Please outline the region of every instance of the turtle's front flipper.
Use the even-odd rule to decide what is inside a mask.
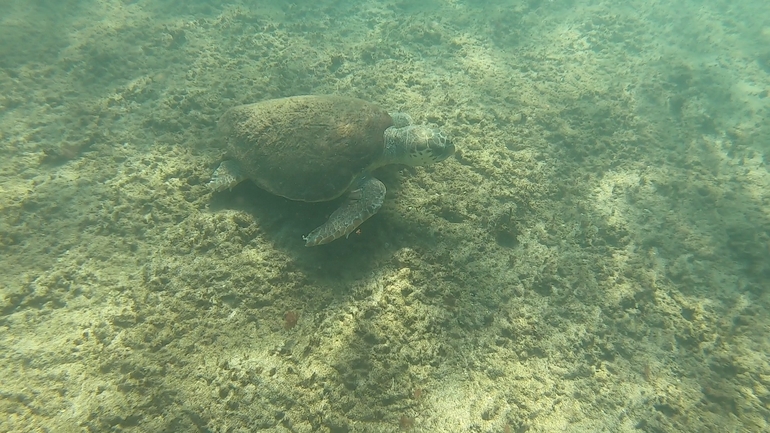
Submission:
[[[375,178],[365,176],[349,194],[345,203],[331,215],[328,221],[304,237],[307,246],[314,246],[328,243],[343,236],[347,236],[361,224],[376,213],[382,205],[386,191],[384,184]]]
[[[231,189],[245,178],[241,176],[238,162],[231,160],[227,160],[222,162],[214,172],[210,181],[207,185],[210,188],[216,191],[223,191],[227,189]]]

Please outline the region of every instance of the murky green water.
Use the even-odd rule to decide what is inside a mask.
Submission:
[[[770,175],[769,171],[770,9],[758,1],[458,1],[176,2],[153,0],[7,1],[0,5],[0,380],[0,431],[273,432],[758,432],[770,429],[770,297]],[[301,237],[320,225],[343,201],[308,203],[286,200],[245,181],[229,191],[213,192],[206,186],[225,153],[216,122],[232,106],[305,93],[358,97],[446,132],[459,149],[449,160],[425,167],[386,166],[372,173],[388,188],[382,209],[347,238],[307,249]]]

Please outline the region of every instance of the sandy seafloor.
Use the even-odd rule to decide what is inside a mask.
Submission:
[[[151,0],[7,1],[0,10],[0,431],[17,432],[704,432],[770,432],[770,112],[770,10],[759,1],[424,1],[410,1],[180,2]],[[453,136],[460,150],[451,160],[426,168],[385,167],[375,173],[389,188],[384,208],[348,239],[306,249],[300,237],[324,221],[338,203],[305,204],[273,197],[247,182],[226,193],[211,193],[205,185],[223,155],[214,129],[219,116],[232,105],[309,92],[358,96],[440,127]],[[286,326],[288,312],[298,315],[296,326]]]

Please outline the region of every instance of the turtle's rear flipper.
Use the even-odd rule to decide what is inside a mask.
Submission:
[[[212,175],[211,179],[208,183],[207,186],[215,191],[223,191],[232,188],[243,180],[244,180],[240,173],[239,165],[236,161],[230,160],[222,162]]]
[[[350,192],[345,203],[332,214],[327,222],[314,230],[304,238],[307,247],[325,244],[351,233],[361,224],[376,213],[380,208],[385,197],[386,189],[383,183],[372,177],[365,177],[359,182],[357,187]]]

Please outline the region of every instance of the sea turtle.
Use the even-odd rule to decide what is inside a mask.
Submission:
[[[218,125],[230,158],[219,165],[208,185],[217,192],[231,188],[242,180],[249,179],[268,192],[293,200],[312,202],[330,201],[347,193],[347,199],[329,218],[326,222],[303,238],[308,246],[320,245],[348,235],[380,209],[386,193],[385,185],[370,174],[371,170],[389,164],[423,165],[441,161],[452,155],[455,149],[451,141],[437,129],[411,124],[411,117],[402,113],[390,114],[376,105],[360,99],[333,95],[304,95],[270,100],[234,107],[225,112]]]

